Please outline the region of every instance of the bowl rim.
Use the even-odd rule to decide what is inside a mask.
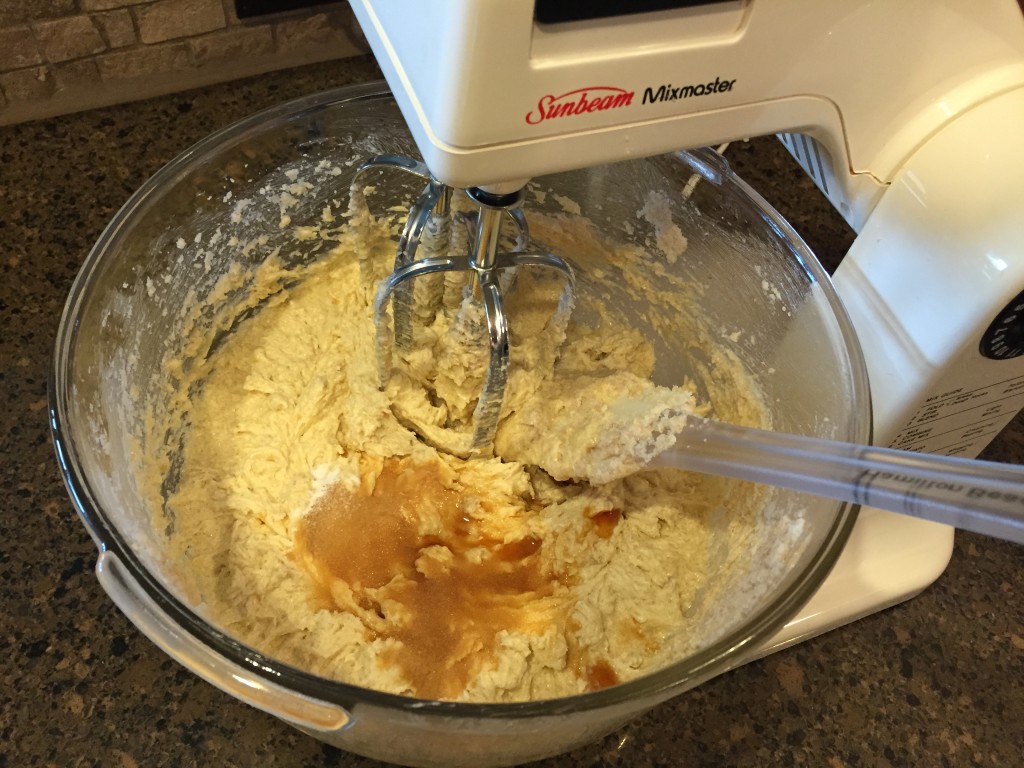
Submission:
[[[65,427],[73,394],[63,364],[73,348],[81,305],[89,295],[98,267],[113,242],[121,237],[134,211],[165,185],[207,153],[227,141],[238,142],[273,125],[336,106],[368,100],[392,100],[386,84],[382,82],[343,86],[294,99],[258,112],[222,128],[191,146],[151,176],[120,208],[92,248],[72,286],[60,320],[48,381],[49,419],[52,440],[65,485],[73,503],[101,552],[113,552],[131,575],[169,618],[201,643],[242,668],[303,695],[351,709],[367,705],[418,714],[454,718],[516,719],[567,714],[645,701],[656,704],[750,660],[755,649],[781,628],[810,598],[838,560],[856,520],[859,505],[841,502],[835,519],[817,551],[787,589],[759,612],[705,649],[647,675],[600,690],[558,698],[518,702],[476,703],[420,699],[366,688],[317,676],[282,662],[240,642],[206,622],[164,587],[148,570],[101,509],[75,447]],[[724,158],[708,149],[674,152],[690,162],[715,164],[729,183],[736,184],[771,228],[785,241],[812,280],[820,285],[836,322],[849,359],[853,402],[861,401],[865,407],[855,412],[855,439],[871,442],[871,406],[865,361],[852,323],[828,276],[807,245],[774,208],[730,169]]]

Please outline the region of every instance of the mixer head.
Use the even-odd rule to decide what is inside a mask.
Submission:
[[[469,443],[448,443],[434,446],[469,458],[491,454],[507,385],[510,359],[509,324],[503,295],[510,289],[518,270],[540,268],[553,271],[565,279],[559,312],[567,314],[575,298],[575,280],[571,266],[556,254],[528,251],[529,237],[528,226],[521,208],[526,188],[508,192],[472,187],[463,191],[476,210],[469,214],[455,213],[452,204],[453,188],[436,180],[423,163],[398,155],[377,155],[358,167],[355,180],[373,169],[396,169],[424,180],[425,187],[409,211],[398,245],[393,270],[378,288],[374,305],[377,363],[381,389],[386,391],[397,364],[414,349],[414,326],[418,316],[414,281],[431,275],[470,272],[473,278],[472,300],[482,306],[486,337],[487,361],[482,386],[473,409]],[[428,442],[433,442],[426,427],[396,410],[396,415]],[[511,224],[516,238],[511,250],[501,250],[502,223]],[[465,247],[460,248],[457,222],[466,230]],[[432,382],[422,381],[423,385],[430,389]]]

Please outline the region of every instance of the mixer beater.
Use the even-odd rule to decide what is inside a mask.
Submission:
[[[508,380],[510,353],[508,317],[503,296],[513,285],[517,268],[537,267],[555,271],[564,277],[565,283],[557,312],[566,317],[575,299],[575,278],[571,265],[558,255],[529,250],[529,229],[521,208],[525,195],[525,186],[511,192],[499,192],[475,186],[462,190],[477,210],[472,214],[454,213],[452,203],[454,188],[438,181],[423,163],[400,155],[378,155],[363,162],[357,169],[356,178],[373,169],[397,169],[426,181],[425,188],[410,208],[397,248],[393,271],[378,287],[374,304],[376,332],[375,344],[381,391],[386,389],[394,373],[395,356],[409,351],[413,344],[413,325],[417,315],[412,280],[438,273],[469,272],[473,275],[473,298],[482,304],[487,336],[488,360],[483,385],[473,411],[471,436],[466,447],[442,446],[446,450],[469,458],[491,454]],[[512,250],[500,250],[502,222],[507,219],[515,226],[515,240]],[[453,220],[459,220],[466,226],[468,246],[463,254],[453,231]],[[430,441],[418,424],[409,424],[421,437]]]

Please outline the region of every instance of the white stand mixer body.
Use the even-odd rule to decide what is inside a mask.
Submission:
[[[515,181],[544,174],[788,130],[814,136],[828,151],[837,166],[886,184],[910,154],[943,125],[984,99],[1024,84],[1024,18],[1013,0],[966,0],[938,3],[921,0],[881,3],[864,0],[791,0],[710,2],[695,7],[551,25],[535,22],[534,12],[545,0],[352,0],[353,7],[429,167],[440,180],[459,187]]]
[[[431,172],[456,187],[518,188],[534,176],[765,134],[790,133],[782,139],[859,236],[834,277],[862,344],[871,380],[875,443],[915,450],[975,457],[1024,405],[1024,90],[1024,14],[1014,0],[903,0],[886,3],[856,0],[731,0],[608,18],[545,24],[534,18],[558,0],[350,0]],[[952,550],[951,528],[866,508],[845,552],[821,591],[763,652],[774,650],[911,597],[942,574]]]

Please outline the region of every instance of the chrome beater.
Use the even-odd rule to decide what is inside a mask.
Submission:
[[[412,346],[413,302],[412,279],[430,274],[460,271],[472,271],[484,310],[488,340],[489,356],[483,387],[473,413],[473,431],[467,455],[473,457],[490,455],[507,385],[510,356],[508,323],[503,296],[501,274],[516,267],[542,267],[560,272],[566,279],[561,305],[570,307],[575,295],[575,277],[569,264],[559,256],[550,253],[525,251],[529,238],[527,222],[520,207],[525,196],[525,188],[512,193],[496,194],[478,187],[467,188],[464,193],[477,207],[477,212],[464,217],[469,230],[469,252],[461,255],[452,255],[452,195],[455,190],[435,179],[423,163],[398,155],[379,155],[364,162],[357,168],[356,177],[373,168],[395,168],[423,179],[427,185],[410,209],[397,249],[393,271],[378,287],[374,304],[377,364],[381,390],[385,389],[392,376],[394,349],[405,350]],[[502,220],[508,218],[516,228],[514,250],[499,251]]]

